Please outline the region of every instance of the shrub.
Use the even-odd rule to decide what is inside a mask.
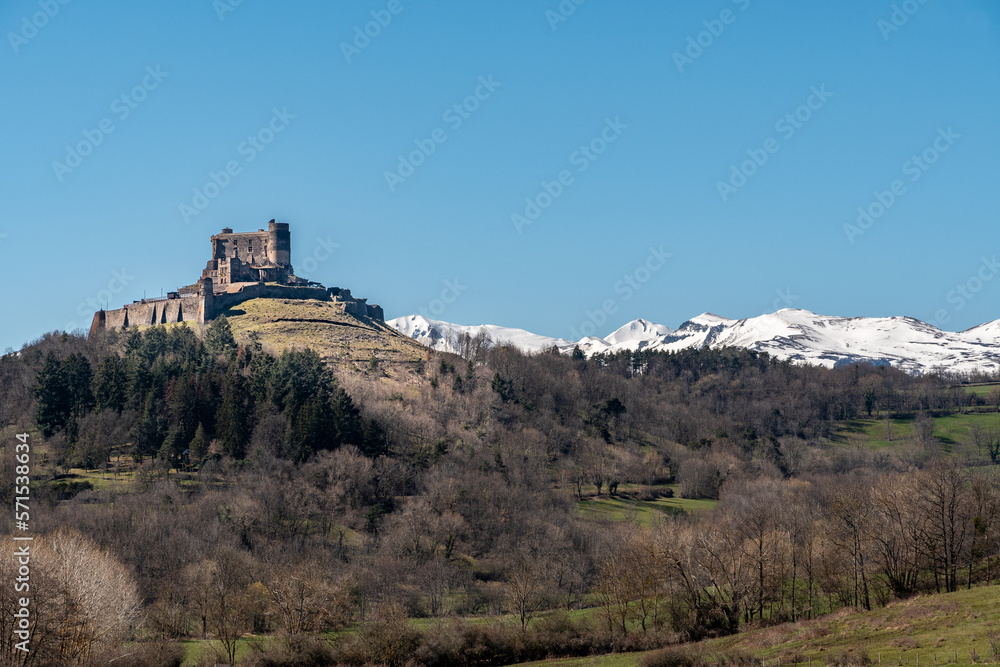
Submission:
[[[402,608],[397,605],[387,604],[376,610],[371,619],[363,624],[357,633],[343,648],[339,657],[341,661],[356,665],[373,664],[396,667],[405,663],[414,653],[418,647],[421,635],[409,625]]]
[[[847,649],[843,649],[829,654],[826,659],[826,664],[832,667],[869,667],[872,663],[871,659],[866,649],[861,648]]]
[[[329,645],[320,639],[312,636],[295,634],[297,635],[283,635],[275,638],[266,649],[257,645],[253,646],[250,653],[244,657],[241,663],[244,667],[323,667],[334,663],[333,653]]]
[[[993,663],[1000,663],[1000,635],[993,633],[988,638],[990,649],[990,656]]]

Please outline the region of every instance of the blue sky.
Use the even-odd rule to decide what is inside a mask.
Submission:
[[[462,324],[497,323],[553,336],[606,332],[638,316],[674,327],[705,310],[737,319],[792,306],[832,315],[910,315],[955,331],[1000,317],[1000,278],[993,280],[1000,195],[1000,7],[989,0],[846,0],[836,3],[747,0],[628,2],[425,2],[405,0],[342,3],[205,0],[177,3],[101,3],[16,0],[0,4],[0,64],[3,74],[0,258],[6,270],[0,349],[19,346],[47,331],[89,325],[93,304],[108,300],[111,307],[195,281],[209,256],[208,236],[224,227],[254,231],[272,218],[291,223],[296,272],[382,304],[388,317],[419,313]]]

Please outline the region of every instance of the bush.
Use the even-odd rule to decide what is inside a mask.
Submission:
[[[1000,635],[993,633],[989,635],[988,640],[990,648],[990,657],[993,663],[1000,663]]]
[[[362,624],[360,629],[342,649],[339,660],[354,665],[374,664],[396,667],[405,663],[415,653],[421,638],[420,633],[411,627],[401,607],[397,605],[387,604],[377,610],[371,619]]]
[[[284,635],[274,639],[266,649],[258,645],[253,646],[250,653],[244,657],[241,663],[245,667],[323,667],[334,663],[333,653],[329,645],[318,638],[306,635]]]
[[[836,652],[829,654],[826,659],[826,664],[832,667],[870,667],[872,662],[867,650],[860,648],[846,650],[842,649]]]
[[[691,457],[680,465],[678,474],[680,492],[684,498],[701,499],[718,499],[720,487],[723,480],[723,474],[715,464],[705,459]]]
[[[407,653],[399,641],[393,642],[393,659],[433,667],[497,666],[551,658],[603,654],[624,649],[609,637],[600,636],[588,622],[575,622],[564,612],[556,612],[539,620],[525,632],[508,622],[484,623],[471,623],[461,620],[441,621],[421,633],[411,633],[407,637],[413,650]],[[367,653],[362,649],[372,640],[358,637],[349,641],[335,658],[353,664],[385,662],[387,656],[383,648],[372,647]]]

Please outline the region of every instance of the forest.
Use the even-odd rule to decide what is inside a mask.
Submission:
[[[237,344],[225,317],[200,334],[185,326],[160,326],[83,336],[54,332],[0,358],[3,502],[13,508],[17,434],[26,433],[32,445],[33,651],[25,657],[15,648],[13,586],[0,591],[0,655],[10,664],[210,665],[500,665],[553,657],[647,650],[818,616],[843,608],[869,609],[921,594],[992,584],[1000,575],[999,391],[969,389],[1000,378],[907,374],[891,368],[856,364],[830,369],[796,365],[742,349],[603,355],[528,354],[481,339],[458,340],[461,355],[428,353],[426,361],[391,370],[373,358],[362,374],[332,367],[309,349],[266,350],[258,343]],[[12,542],[6,539],[0,569],[6,582],[17,577]],[[617,516],[596,517],[585,509],[603,501],[621,510]],[[939,423],[959,419],[962,428],[943,436]],[[858,433],[865,429],[887,443],[877,446]]]

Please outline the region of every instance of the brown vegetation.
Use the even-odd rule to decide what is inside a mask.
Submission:
[[[894,449],[874,451],[837,445],[831,438],[844,419],[946,414],[968,408],[970,396],[937,376],[913,378],[886,368],[850,367],[831,370],[784,365],[752,352],[700,350],[677,355],[637,354],[585,360],[467,343],[467,358],[442,354],[392,374],[342,372],[336,377],[305,352],[271,358],[259,345],[238,345],[217,328],[201,342],[185,330],[158,328],[122,336],[50,336],[0,360],[1,408],[8,434],[38,426],[49,434],[35,463],[33,524],[55,545],[78,539],[81,553],[38,573],[48,594],[89,600],[121,621],[102,631],[80,611],[44,622],[84,633],[70,642],[53,630],[52,650],[73,662],[106,660],[106,647],[132,639],[211,638],[231,662],[242,636],[271,635],[275,641],[251,649],[246,664],[284,664],[294,655],[359,664],[471,664],[480,664],[644,648],[807,618],[844,606],[865,609],[926,591],[947,591],[995,579],[1000,550],[1000,486],[988,450],[991,434],[980,432],[945,456],[925,427]],[[718,498],[718,509],[695,515],[665,516],[648,528],[636,521],[594,522],[574,511],[581,496],[652,498],[668,493],[674,483],[686,498]],[[113,471],[114,460],[127,481],[109,485],[90,475],[90,488],[58,486],[71,466]],[[101,597],[74,574],[97,560],[114,579],[112,597]],[[667,652],[651,659],[693,665],[703,658]],[[306,636],[350,627],[332,646]],[[414,628],[413,618],[431,619],[433,630]],[[857,664],[864,656],[844,655],[837,664]],[[0,469],[12,479],[9,450]],[[479,618],[508,616],[492,624]]]

